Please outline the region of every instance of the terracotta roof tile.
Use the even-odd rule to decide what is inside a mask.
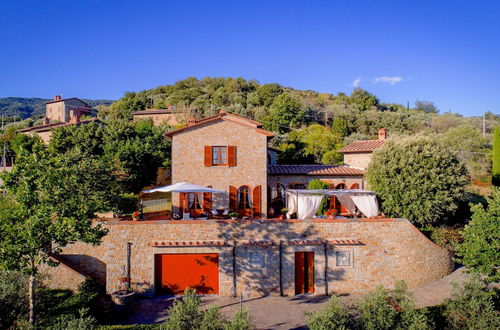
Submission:
[[[356,168],[345,165],[319,165],[314,164],[310,165],[268,165],[268,174],[271,175],[327,175],[350,176],[362,176],[364,172],[360,169]]]
[[[344,153],[370,152],[372,152],[376,149],[380,147],[384,144],[386,140],[367,140],[363,141],[355,141],[352,143],[339,150],[339,152]]]
[[[172,110],[166,109],[145,109],[147,110],[142,110],[133,112],[132,114],[135,115],[143,115],[160,114],[171,114],[173,113]]]

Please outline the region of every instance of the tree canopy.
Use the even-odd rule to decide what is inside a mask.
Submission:
[[[366,173],[366,177],[371,188],[377,192],[381,199],[383,212],[389,216],[405,217],[415,224],[428,225],[451,218],[465,195],[465,186],[469,181],[468,173],[465,166],[455,153],[434,138],[420,137],[387,142],[380,149],[376,150]]]
[[[491,197],[488,198],[486,207],[480,204],[472,205],[472,216],[470,221],[465,227],[462,232],[463,242],[456,246],[456,253],[459,261],[472,271],[487,276],[488,280],[494,282],[500,281],[500,275],[499,271],[500,267],[500,188],[495,188]]]
[[[41,264],[53,264],[50,258],[51,254],[60,252],[63,246],[79,241],[97,245],[107,232],[101,226],[91,223],[96,217],[96,212],[108,211],[116,201],[116,196],[111,188],[112,176],[110,170],[95,158],[76,152],[69,152],[63,155],[53,156],[46,150],[42,148],[29,153],[25,152],[18,156],[16,165],[11,172],[4,172],[2,176],[7,193],[6,197],[2,199],[2,208],[10,211],[0,213],[0,265],[9,270],[21,270],[30,276],[30,321],[34,322],[34,295],[35,277]]]

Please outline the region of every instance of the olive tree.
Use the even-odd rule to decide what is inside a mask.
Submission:
[[[378,194],[382,201],[381,205],[384,213],[389,216],[406,218],[412,222],[422,225],[430,225],[450,218],[457,209],[465,194],[465,186],[469,181],[468,171],[457,155],[444,145],[433,138],[425,137],[418,137],[386,142],[381,148],[374,152],[373,158],[367,170],[366,177],[371,188]]]
[[[6,197],[3,201],[10,209],[10,213],[0,212],[0,267],[9,270],[20,270],[29,276],[28,294],[29,298],[29,319],[32,324],[35,319],[35,279],[41,264],[57,265],[50,258],[50,254],[59,253],[63,247],[78,241],[93,244],[98,244],[107,231],[99,225],[93,224],[97,212],[108,210],[115,199],[112,189],[112,177],[109,169],[95,159],[75,153],[52,157],[45,149],[38,149],[32,153],[20,155],[12,171],[2,176],[7,193]]]

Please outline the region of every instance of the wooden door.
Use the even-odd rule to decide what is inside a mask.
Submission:
[[[295,252],[295,294],[314,293],[314,252]]]

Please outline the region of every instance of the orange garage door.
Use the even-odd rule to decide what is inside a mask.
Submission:
[[[194,288],[198,294],[218,294],[219,290],[219,277],[218,254],[161,254],[155,256],[156,282],[157,292],[165,294],[182,294],[187,287]]]

